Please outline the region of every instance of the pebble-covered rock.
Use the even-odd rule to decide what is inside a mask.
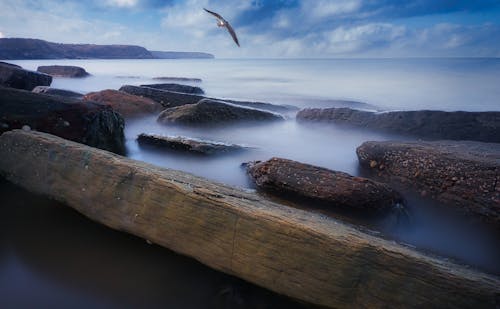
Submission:
[[[282,196],[304,198],[317,201],[333,208],[341,208],[368,214],[387,212],[403,204],[403,198],[394,190],[385,184],[360,177],[355,177],[345,173],[281,158],[274,158],[263,162],[252,162],[246,165],[248,173],[258,188]]]
[[[395,186],[415,190],[423,196],[429,197],[486,221],[496,223],[500,228],[500,144],[465,141],[437,141],[433,142],[366,142],[357,148],[357,153],[360,164],[375,176],[391,183]]]

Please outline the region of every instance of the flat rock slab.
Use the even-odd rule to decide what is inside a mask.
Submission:
[[[37,69],[38,72],[41,72],[56,77],[60,77],[79,78],[86,77],[90,75],[85,69],[77,66],[68,66],[56,65],[53,65],[49,66],[39,66]]]
[[[290,113],[294,113],[300,109],[296,106],[290,105],[286,105],[268,103],[264,102],[252,101],[242,101],[226,99],[222,99],[221,101],[241,106],[246,107],[279,113],[284,113],[282,114]],[[214,100],[218,100],[220,99],[211,98]]]
[[[361,166],[370,171],[375,175],[396,185],[416,190],[425,196],[429,196],[441,202],[492,223],[500,227],[500,144],[465,141],[437,141],[433,142],[366,142],[357,148],[357,154]]]
[[[282,116],[277,114],[261,110],[248,108],[220,101],[208,99],[204,99],[196,103],[167,109],[160,114],[158,118],[158,122],[164,124],[195,125],[204,125],[243,122],[270,121],[285,120]]]
[[[279,105],[270,103],[249,101],[241,101],[225,99],[221,99],[209,98],[201,95],[184,93],[172,91],[142,87],[137,86],[125,85],[120,88],[120,90],[134,95],[143,96],[155,100],[167,108],[189,104],[195,104],[204,99],[216,100],[251,108],[280,113],[286,113],[298,111],[297,107],[289,105]]]
[[[153,100],[147,98],[129,94],[125,92],[114,90],[108,90],[110,89],[101,91],[89,93],[84,96],[83,100],[99,102],[107,105],[111,107],[120,114],[125,117],[134,117],[158,113],[164,109],[162,105]]]
[[[234,144],[230,144],[219,142],[176,136],[165,136],[149,134],[140,134],[137,139],[139,145],[152,146],[161,149],[185,152],[197,154],[208,155],[241,151],[248,147]]]
[[[274,158],[263,162],[252,162],[247,165],[248,173],[259,189],[279,194],[280,196],[299,197],[314,200],[333,208],[342,208],[365,214],[373,214],[387,212],[398,206],[403,206],[403,199],[397,192],[386,185],[365,178],[352,176],[346,173],[332,170],[281,158]]]
[[[141,87],[145,87],[163,90],[165,90],[184,93],[193,94],[204,94],[204,92],[202,88],[194,86],[186,85],[171,83],[163,83],[161,84],[149,84],[141,85]]]
[[[3,62],[0,62],[0,86],[10,87],[14,88],[27,90],[31,91],[37,86],[50,86],[53,78],[49,75],[40,73],[26,70],[19,66]]]
[[[297,121],[320,121],[351,125],[353,126],[378,130],[431,139],[472,140],[487,142],[500,142],[500,112],[452,112],[421,110],[422,111],[398,111],[377,113],[373,112],[356,110],[348,108],[328,108],[324,109],[312,108],[301,110],[297,115]]]
[[[423,308],[457,307],[462,308],[494,308],[499,305],[500,282],[498,278],[434,257],[363,232],[339,222],[316,214],[270,202],[254,193],[227,186],[185,173],[136,161],[40,132],[26,132],[18,130],[0,135],[0,175],[32,192],[45,195],[62,202],[93,220],[117,230],[130,233],[177,252],[194,258],[208,266],[293,298],[331,308],[393,307],[398,308],[418,307]]]
[[[199,78],[195,78],[177,77],[154,77],[152,78],[153,80],[168,81],[186,82],[190,82],[201,83],[202,81],[203,80]]]
[[[84,95],[80,93],[68,90],[62,89],[52,88],[48,86],[36,86],[32,91],[32,92],[37,93],[41,93],[50,95],[54,95],[73,98],[83,98]]]
[[[39,131],[47,132],[68,139],[121,154],[125,152],[124,137],[124,121],[122,117],[107,106],[96,102],[84,102],[77,99],[43,94],[35,93],[17,89],[0,87],[0,133],[10,130],[24,127]]]
[[[181,92],[166,91],[159,89],[143,87],[128,85],[123,85],[119,90],[133,95],[140,96],[151,99],[159,103],[166,108],[180,106],[188,104],[194,104],[204,98],[204,97],[200,95],[179,93]]]

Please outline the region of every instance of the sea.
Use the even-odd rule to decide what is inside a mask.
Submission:
[[[201,308],[205,305],[223,302],[255,302],[288,307],[303,306],[242,281],[213,271],[188,258],[177,255],[165,249],[145,244],[142,240],[101,227],[53,201],[27,194],[3,181],[0,190],[9,202],[2,205],[0,249],[0,297],[8,304],[35,304],[70,304],[80,300],[83,307],[135,307],[143,301],[150,307],[184,307]],[[85,93],[107,89],[118,89],[122,86],[162,83],[154,77],[176,77],[199,78],[202,82],[186,82],[202,88],[209,97],[292,105],[298,108],[348,106],[377,111],[405,110],[486,111],[500,111],[500,58],[417,58],[413,59],[193,59],[129,60],[36,60],[8,61],[34,71],[41,65],[74,65],[84,67],[92,76],[80,79],[55,78],[50,86]],[[354,150],[366,140],[415,140],[408,137],[334,125],[296,123],[294,112],[285,113],[286,121],[270,123],[222,126],[201,129],[166,126],[156,123],[156,115],[126,121],[125,133],[128,157],[160,166],[184,171],[219,182],[247,189],[255,189],[241,164],[246,162],[281,157],[349,173],[362,176]],[[410,219],[403,225],[383,220],[375,222],[357,222],[321,209],[312,210],[346,222],[366,231],[427,253],[491,273],[500,275],[500,235],[492,228],[472,223],[460,214],[417,196],[407,197]],[[204,157],[140,148],[135,138],[142,133],[189,137],[249,146],[249,151],[222,156]],[[35,293],[32,299],[21,298],[29,292]]]

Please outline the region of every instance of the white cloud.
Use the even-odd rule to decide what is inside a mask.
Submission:
[[[112,22],[92,16],[85,5],[75,1],[46,0],[35,4],[32,0],[0,0],[0,36],[37,38],[64,43],[127,44],[140,45],[152,50],[177,50],[210,52],[219,57],[359,57],[428,56],[500,56],[500,48],[495,40],[500,34],[500,27],[496,24],[474,25],[462,25],[443,23],[420,28],[402,26],[402,20],[382,23],[356,18],[363,15],[362,0],[302,0],[300,5],[281,9],[270,15],[261,14],[263,2],[256,0],[244,0],[237,2],[226,0],[188,0],[171,2],[159,12],[164,17],[157,21],[158,28],[149,26],[142,28],[126,21]],[[203,11],[204,7],[218,12],[233,24],[242,48],[237,48],[226,30],[216,26],[214,17]],[[107,10],[101,5],[112,3],[116,7],[142,6],[143,0],[100,0],[101,10]],[[95,0],[93,8],[99,3]]]
[[[68,43],[94,43],[98,44],[115,43],[122,43],[128,41],[128,30],[125,26],[115,23],[99,20],[95,20],[87,19],[79,15],[79,8],[73,3],[48,0],[43,2],[43,7],[33,7],[28,3],[24,1],[8,0],[2,0],[0,3],[0,10],[1,14],[0,23],[0,28],[7,29],[10,37],[37,38],[55,42]],[[52,29],[49,31],[41,31],[41,29]]]
[[[0,38],[3,38],[4,36],[2,32],[0,32]]]
[[[106,0],[105,3],[108,6],[123,7],[121,8],[133,7],[137,5],[138,4],[138,0]]]
[[[361,0],[339,0],[335,1],[327,0],[303,0],[302,3],[302,10],[306,12],[311,17],[315,18],[320,18],[329,17],[352,13],[358,11],[361,7]]]

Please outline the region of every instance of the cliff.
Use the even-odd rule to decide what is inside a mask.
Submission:
[[[127,45],[105,45],[83,44],[67,44],[55,43],[37,39],[15,38],[0,38],[0,59],[8,60],[21,59],[144,59],[167,58],[213,58],[213,55],[201,53],[179,52],[151,52],[141,46]]]

